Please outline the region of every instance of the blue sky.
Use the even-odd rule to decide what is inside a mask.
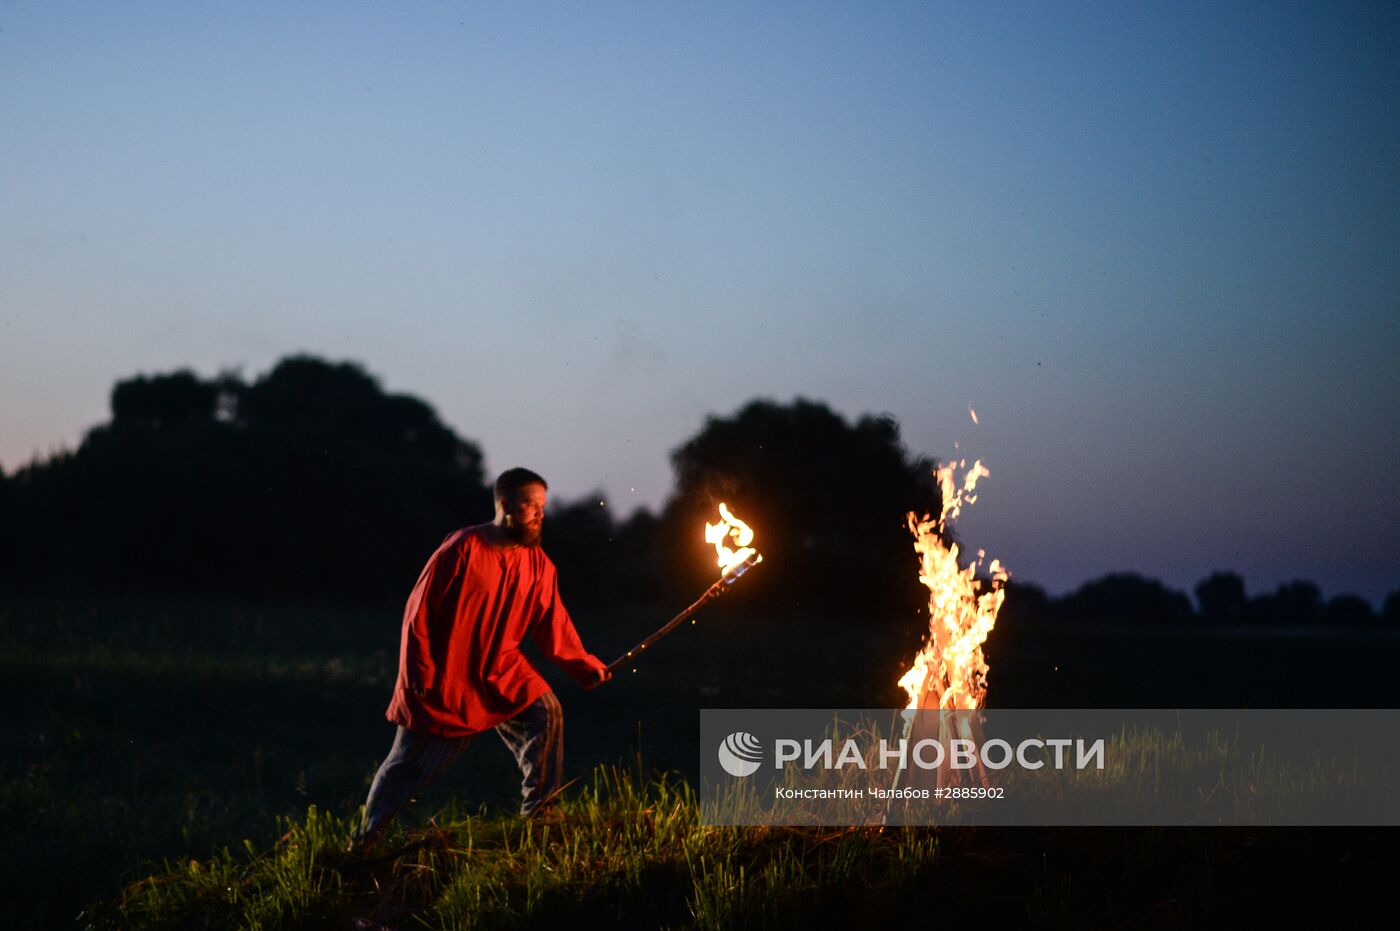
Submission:
[[[1137,570],[1185,589],[1216,567],[1240,570],[1254,593],[1298,577],[1376,600],[1400,586],[1400,366],[1400,56],[1400,9],[1388,4],[354,4],[0,3],[0,461],[7,470],[76,441],[104,416],[111,384],[138,372],[239,367],[251,378],[291,351],[362,362],[392,390],[419,394],[486,450],[490,469],[528,463],[567,498],[601,488],[618,511],[658,504],[671,485],[667,453],[703,424],[754,397],[821,399],[846,414],[890,412],[915,453],[981,456],[993,473],[959,529],[1026,579],[1058,593],[1110,570]]]

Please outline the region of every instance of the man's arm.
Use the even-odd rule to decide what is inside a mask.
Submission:
[[[584,648],[571,618],[563,604],[558,591],[557,578],[551,567],[549,583],[543,599],[544,611],[539,621],[532,626],[531,634],[540,649],[585,689],[590,689],[612,677],[606,664]]]
[[[400,665],[408,690],[421,695],[432,688],[438,677],[434,659],[434,639],[440,640],[446,632],[445,619],[440,616],[461,570],[461,548],[444,546],[436,551],[425,566],[406,604],[401,649]]]

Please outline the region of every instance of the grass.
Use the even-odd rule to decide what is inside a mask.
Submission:
[[[796,928],[940,921],[1043,928],[1216,926],[1234,920],[1261,922],[1273,915],[1297,920],[1318,911],[1334,915],[1379,893],[1391,880],[1388,837],[1381,832],[1236,829],[1062,829],[717,827],[701,825],[696,799],[687,783],[663,776],[644,783],[637,772],[613,766],[595,769],[588,784],[564,799],[562,822],[542,824],[507,815],[465,814],[448,805],[423,829],[394,828],[377,851],[355,856],[344,852],[352,821],[316,810],[282,824],[277,839],[260,847],[247,841],[204,860],[169,859],[84,916],[93,929],[349,928],[356,917],[390,929],[556,928],[562,924],[638,928]]]
[[[642,785],[639,776],[615,766],[596,769],[588,786],[562,803],[562,821],[543,824],[508,816],[476,817],[449,812],[424,831],[395,831],[384,843],[390,854],[344,854],[352,822],[310,808],[303,820],[287,823],[279,841],[263,851],[250,844],[224,849],[208,860],[167,860],[154,873],[130,885],[117,901],[95,908],[86,916],[93,927],[130,929],[347,927],[356,915],[387,926],[456,929],[550,926],[582,917],[633,927],[784,927],[822,922],[833,910],[884,911],[940,864],[940,841],[933,831],[706,827],[700,824],[695,796],[687,783],[666,776]]]
[[[78,597],[21,599],[0,597],[0,805],[0,873],[9,891],[0,925],[17,928],[71,927],[78,913],[92,927],[347,927],[354,915],[394,928],[546,927],[585,923],[632,927],[798,927],[936,920],[1037,927],[1219,925],[1228,919],[1257,924],[1270,903],[1285,902],[1295,919],[1309,903],[1372,899],[1393,880],[1393,832],[1377,830],[869,828],[705,827],[686,779],[602,764],[630,745],[666,772],[694,766],[699,706],[837,706],[845,697],[771,692],[771,654],[733,637],[733,653],[706,657],[701,647],[728,648],[724,615],[605,689],[583,695],[565,683],[567,767],[584,775],[565,798],[565,824],[533,825],[501,811],[516,804],[514,763],[488,738],[470,750],[395,828],[380,859],[342,853],[351,820],[393,732],[383,720],[398,634],[397,609],[349,611],[291,605],[243,606],[174,599],[95,602]],[[618,622],[617,642],[625,645],[650,624],[653,610]],[[1146,756],[1123,775],[1151,775]]]

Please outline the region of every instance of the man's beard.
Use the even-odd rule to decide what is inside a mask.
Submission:
[[[538,547],[542,542],[542,525],[533,527],[514,525],[509,525],[503,528],[506,538],[519,546]]]

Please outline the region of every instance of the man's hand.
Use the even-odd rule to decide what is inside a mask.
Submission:
[[[599,665],[593,668],[596,678],[584,687],[586,691],[590,691],[605,682],[612,678],[612,673],[605,665],[598,661]]]

